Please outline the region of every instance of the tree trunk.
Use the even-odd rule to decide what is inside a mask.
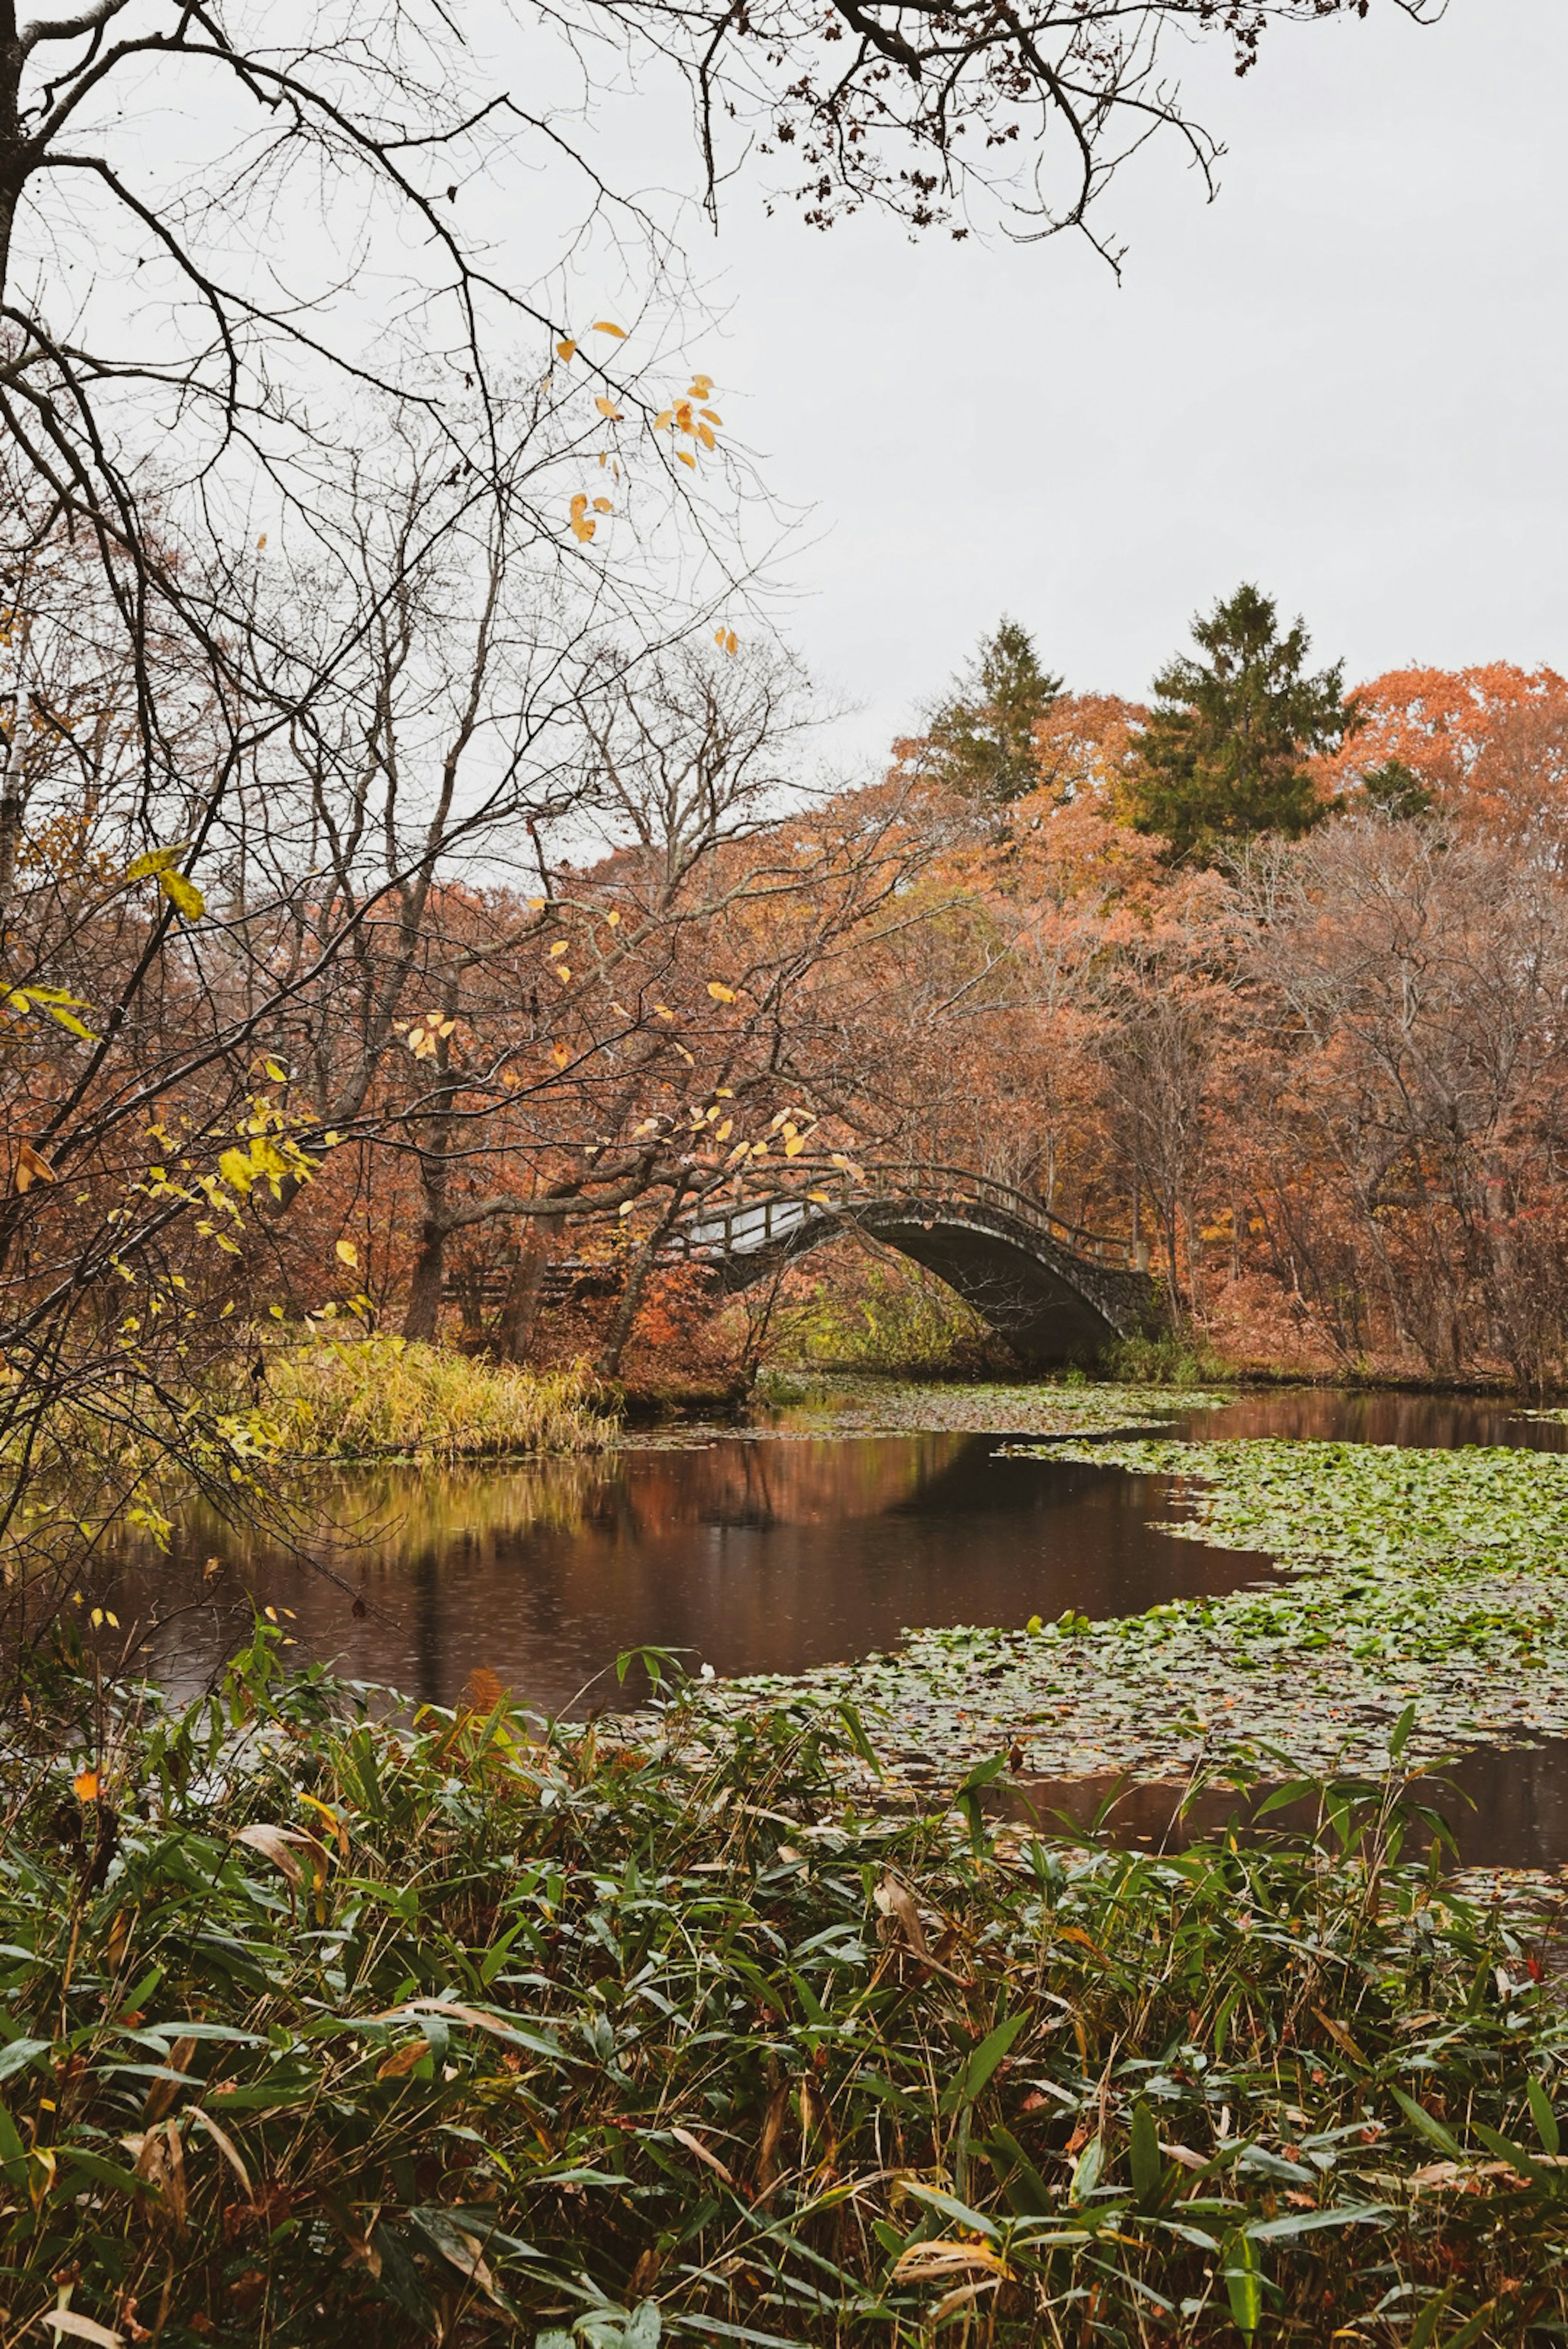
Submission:
[[[679,1185],[672,1195],[669,1206],[633,1258],[623,1292],[614,1310],[602,1349],[594,1365],[597,1375],[611,1381],[618,1376],[621,1360],[634,1327],[650,1274],[655,1268],[656,1252],[674,1221],[684,1194]]]
[[[623,1292],[615,1308],[603,1345],[594,1365],[597,1375],[605,1380],[616,1380],[653,1267],[655,1251],[664,1227],[662,1224],[640,1245],[632,1261]]]
[[[530,1218],[518,1259],[513,1271],[492,1339],[492,1350],[498,1359],[515,1364],[524,1361],[531,1345],[543,1288],[544,1277],[556,1227],[545,1218]]]
[[[420,1248],[415,1265],[401,1332],[405,1340],[431,1342],[437,1338],[444,1274],[444,1249],[447,1234],[444,1215],[427,1215],[421,1225]]]
[[[420,1144],[420,1172],[424,1202],[419,1249],[409,1296],[402,1333],[406,1340],[432,1342],[438,1335],[444,1272],[444,1250],[449,1229],[447,1214],[454,1087],[449,1082],[450,1046],[444,1035],[439,1044],[434,1073],[440,1086],[439,1107],[430,1123],[427,1140]],[[444,996],[447,1019],[456,1019],[455,989],[450,981]]]

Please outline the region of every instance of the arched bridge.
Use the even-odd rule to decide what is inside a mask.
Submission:
[[[955,1288],[1026,1361],[1043,1365],[1094,1361],[1116,1339],[1158,1330],[1166,1320],[1160,1288],[1147,1269],[1147,1251],[1125,1239],[1092,1234],[1064,1223],[1027,1195],[961,1170],[911,1164],[867,1167],[864,1182],[844,1186],[841,1193],[786,1191],[720,1207],[710,1198],[698,1204],[670,1234],[661,1255],[710,1266],[726,1289],[743,1290],[846,1230],[857,1230],[920,1264]]]

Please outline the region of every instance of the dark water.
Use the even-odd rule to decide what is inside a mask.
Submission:
[[[1287,1389],[1250,1392],[1215,1411],[1184,1414],[1171,1423],[1171,1433],[1201,1439],[1272,1437],[1437,1449],[1493,1445],[1552,1452],[1568,1450],[1568,1424],[1533,1418],[1499,1401],[1471,1396]]]
[[[624,1451],[601,1464],[547,1464],[482,1472],[394,1472],[339,1480],[327,1489],[337,1529],[306,1545],[333,1580],[268,1547],[196,1523],[168,1561],[139,1562],[125,1573],[116,1604],[123,1624],[147,1619],[178,1590],[184,1604],[150,1642],[155,1676],[181,1691],[199,1687],[256,1601],[292,1610],[291,1636],[348,1676],[389,1683],[419,1698],[451,1704],[482,1669],[543,1710],[560,1711],[640,1699],[647,1683],[636,1676],[619,1692],[613,1670],[618,1652],[647,1643],[680,1651],[688,1670],[789,1672],[888,1648],[911,1625],[1016,1623],[1072,1609],[1096,1618],[1137,1612],[1167,1597],[1227,1590],[1268,1570],[1265,1559],[1169,1537],[1153,1526],[1174,1508],[1168,1481],[1064,1462],[996,1459],[993,1436],[924,1433],[816,1440],[723,1435],[695,1448]]]
[[[1410,1804],[1436,1813],[1449,1831],[1462,1866],[1485,1868],[1555,1868],[1568,1861],[1568,1739],[1550,1739],[1532,1748],[1473,1748],[1411,1787]],[[1235,1826],[1243,1837],[1313,1831],[1319,1824],[1316,1804],[1287,1804],[1254,1826],[1251,1812],[1269,1789],[1260,1785],[1250,1798],[1224,1786],[1206,1786],[1191,1800],[1179,1785],[1126,1783],[1101,1777],[1075,1780],[1030,1779],[1014,1782],[992,1807],[1000,1814],[1035,1822],[1047,1832],[1059,1826],[1087,1830],[1098,1824],[1120,1845],[1155,1851],[1173,1851]],[[1407,1851],[1424,1851],[1431,1833],[1413,1809],[1407,1831]]]
[[[1053,1459],[998,1459],[995,1433],[807,1436],[755,1432],[624,1451],[606,1459],[458,1471],[383,1469],[316,1480],[292,1556],[275,1543],[194,1520],[178,1535],[171,1558],[125,1557],[112,1602],[154,1676],[182,1694],[199,1690],[249,1627],[252,1601],[276,1609],[300,1655],[422,1699],[451,1704],[482,1671],[541,1710],[581,1713],[639,1700],[648,1684],[637,1671],[618,1686],[617,1653],[647,1644],[679,1651],[688,1670],[788,1672],[891,1647],[911,1625],[1015,1624],[1072,1609],[1097,1619],[1134,1612],[1169,1597],[1228,1590],[1269,1572],[1267,1559],[1171,1538],[1155,1525],[1177,1511],[1168,1480]],[[1284,1391],[1255,1394],[1171,1423],[1177,1435],[1287,1437],[1445,1447],[1485,1443],[1563,1450],[1568,1430],[1473,1398]],[[1568,1740],[1525,1751],[1472,1753],[1453,1775],[1464,1795],[1444,1798],[1468,1861],[1507,1866],[1568,1861]],[[1145,1786],[1123,1796],[1111,1823],[1123,1839],[1158,1844],[1169,1836],[1174,1793]],[[1089,1783],[1037,1788],[1035,1800],[1085,1820],[1111,1789]],[[1225,1824],[1233,1798],[1216,1793],[1194,1816],[1200,1829]]]

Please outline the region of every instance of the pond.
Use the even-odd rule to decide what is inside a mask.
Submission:
[[[1127,1617],[1170,1599],[1222,1593],[1271,1578],[1267,1557],[1159,1531],[1186,1507],[1171,1479],[1077,1460],[996,1456],[999,1443],[1029,1428],[828,1433],[807,1413],[784,1412],[767,1425],[636,1442],[604,1458],[469,1469],[323,1471],[311,1482],[294,1550],[195,1516],[178,1532],[171,1558],[126,1555],[115,1600],[126,1627],[161,1618],[143,1653],[153,1675],[179,1693],[198,1689],[249,1624],[251,1600],[277,1609],[301,1656],[330,1661],[339,1673],[449,1704],[486,1674],[539,1710],[576,1714],[639,1701],[648,1685],[635,1671],[620,1689],[613,1668],[619,1651],[658,1645],[719,1674],[787,1673],[894,1649],[907,1627]],[[1568,1429],[1471,1399],[1282,1390],[1173,1414],[1163,1432],[1183,1437],[1269,1436],[1434,1448],[1501,1444],[1561,1453]],[[1509,1866],[1568,1858],[1568,1743],[1544,1740],[1531,1750],[1467,1757],[1466,1792],[1480,1807],[1459,1817],[1467,1857]],[[1122,1804],[1120,1830],[1136,1840],[1163,1834],[1169,1797],[1146,1787]],[[1082,1817],[1106,1788],[1041,1789]]]
[[[909,1625],[1135,1614],[1170,1596],[1230,1590],[1268,1570],[1266,1559],[1171,1537],[1155,1526],[1179,1507],[1169,1480],[1069,1462],[997,1459],[992,1435],[926,1433],[835,1439],[725,1433],[698,1443],[624,1448],[599,1463],[547,1462],[480,1470],[389,1469],[321,1477],[328,1517],[303,1539],[308,1563],[197,1516],[177,1537],[171,1560],[137,1559],[119,1586],[117,1609],[126,1624],[177,1606],[150,1646],[152,1675],[179,1692],[199,1689],[256,1603],[290,1610],[290,1636],[349,1678],[386,1682],[422,1700],[455,1703],[476,1670],[490,1672],[529,1703],[556,1713],[642,1701],[645,1680],[617,1689],[617,1653],[646,1643],[677,1651],[689,1671],[790,1673],[893,1646]]]

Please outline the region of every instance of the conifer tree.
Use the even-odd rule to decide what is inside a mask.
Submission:
[[[979,803],[1003,807],[1033,787],[1039,779],[1033,742],[1033,728],[1062,692],[1064,680],[1043,670],[1031,636],[1020,624],[1003,616],[994,635],[982,642],[977,658],[955,684],[951,698],[938,708],[928,727],[934,770],[947,787]]]
[[[1365,804],[1393,821],[1410,821],[1431,813],[1437,805],[1436,795],[1412,769],[1396,756],[1362,773],[1361,785]]]
[[[1206,617],[1195,616],[1192,633],[1207,661],[1179,656],[1155,679],[1156,707],[1140,738],[1128,795],[1135,829],[1165,836],[1170,863],[1211,864],[1227,845],[1266,832],[1300,838],[1329,812],[1306,762],[1311,753],[1335,749],[1355,725],[1355,709],[1345,700],[1342,662],[1314,676],[1304,672],[1311,640],[1299,618],[1285,636],[1279,633],[1275,602],[1246,583]]]

